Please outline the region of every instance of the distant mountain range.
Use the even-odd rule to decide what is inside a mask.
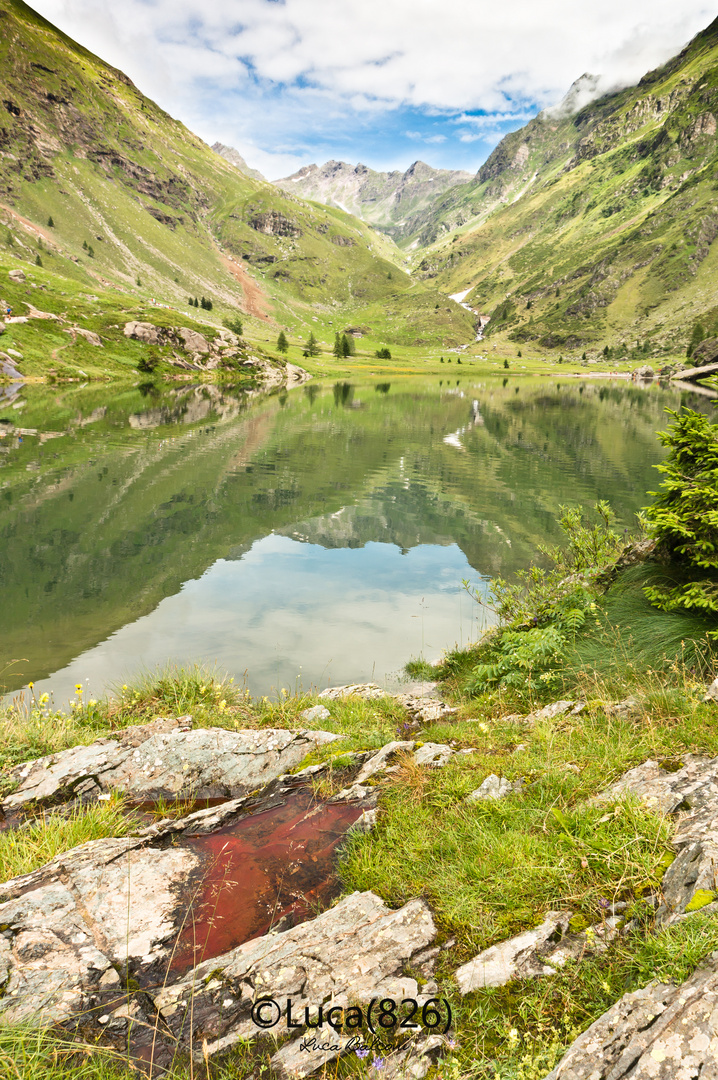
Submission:
[[[313,164],[304,167],[292,175],[275,182],[278,187],[297,196],[339,208],[358,217],[398,240],[404,235],[405,222],[433,206],[438,198],[452,188],[473,179],[469,172],[435,169],[421,161],[416,161],[405,171],[377,172],[362,164],[353,165],[332,160],[321,166]]]

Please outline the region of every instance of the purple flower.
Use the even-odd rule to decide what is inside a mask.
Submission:
[[[606,899],[602,897],[598,897],[598,903],[599,907],[604,910],[608,909],[610,906],[610,902]]]
[[[375,1056],[372,1062],[373,1068],[380,1070],[384,1068],[385,1064],[385,1059],[381,1057],[377,1057]]]
[[[458,1048],[458,1041],[450,1037],[447,1041],[447,1045],[449,1049],[454,1050]]]
[[[368,1056],[369,1052],[369,1048],[363,1047],[365,1048],[359,1048],[355,1050],[356,1056],[362,1059]]]

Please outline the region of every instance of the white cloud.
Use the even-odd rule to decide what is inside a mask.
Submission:
[[[707,0],[583,0],[506,0],[501,4],[482,0],[344,0],[330,4],[325,0],[164,0],[33,0],[34,7],[65,31],[129,74],[142,90],[209,138],[214,115],[226,130],[228,105],[221,95],[233,94],[236,116],[234,132],[266,151],[280,129],[302,133],[328,126],[332,110],[339,125],[348,113],[373,115],[406,106],[439,116],[469,110],[520,120],[559,101],[576,78],[586,71],[602,75],[602,86],[628,84],[670,56],[716,15]],[[480,117],[462,116],[457,121],[470,127],[496,129]],[[458,137],[470,142],[468,131]]]

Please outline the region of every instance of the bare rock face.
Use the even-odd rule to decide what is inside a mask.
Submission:
[[[682,986],[654,983],[644,989],[627,994],[584,1032],[545,1080],[667,1080],[716,1080],[718,1076],[718,955],[714,954],[709,964],[698,970]]]
[[[91,799],[112,791],[122,791],[138,799],[236,797],[261,787],[298,764],[315,747],[334,740],[339,736],[316,730],[263,729],[232,732],[217,728],[191,730],[191,720],[187,717],[127,728],[112,739],[101,738],[86,747],[76,747],[18,766],[13,775],[20,785],[2,804],[4,811],[14,810],[32,801],[68,799],[75,797]]]

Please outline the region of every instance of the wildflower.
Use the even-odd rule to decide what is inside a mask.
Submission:
[[[49,694],[46,692],[41,695],[39,699],[39,704],[42,706],[46,705],[49,701]]]
[[[97,701],[94,699],[90,699],[88,703],[89,707],[93,707],[97,705]]]
[[[485,722],[481,722],[477,725],[479,730],[483,733],[488,733],[489,731],[489,726]]]
[[[123,693],[125,690],[126,692],[128,688],[127,684],[123,684],[121,689],[122,689]]]
[[[598,899],[598,904],[601,909],[605,910],[610,906],[610,902],[606,898],[600,897]]]
[[[83,688],[81,684],[75,684],[75,691],[77,695],[81,695],[83,692]]]
[[[509,1032],[508,1037],[511,1042],[515,1042],[518,1041],[519,1036],[517,1028],[512,1028]]]
[[[381,1057],[377,1057],[375,1056],[372,1062],[372,1067],[376,1069],[376,1070],[380,1070],[384,1068],[385,1064],[385,1059]]]
[[[224,699],[220,701],[219,706],[219,711],[221,712],[225,710],[226,706],[226,699],[225,701]]]
[[[281,689],[281,693],[283,696],[287,696],[288,692],[289,691],[285,688],[283,688]]]
[[[361,1047],[355,1050],[355,1055],[361,1059],[366,1058],[369,1053],[369,1049],[365,1047]]]
[[[28,689],[32,691],[34,687],[34,681],[33,683],[32,681],[28,683]]]
[[[457,1040],[453,1038],[449,1038],[447,1041],[447,1045],[449,1049],[454,1050],[458,1048],[459,1044]]]

